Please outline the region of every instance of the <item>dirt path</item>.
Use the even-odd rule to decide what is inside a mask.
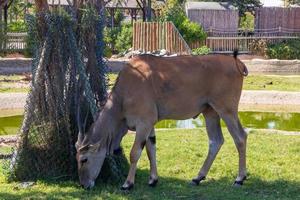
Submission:
[[[0,111],[1,113],[1,109],[17,109],[24,108],[25,103],[26,101],[27,93],[0,93]]]
[[[269,91],[249,90],[244,90],[242,93],[240,104],[255,104],[274,105],[300,105],[300,92],[293,92],[273,91]]]

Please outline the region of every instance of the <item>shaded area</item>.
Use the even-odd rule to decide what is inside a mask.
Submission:
[[[38,199],[42,198],[53,199],[133,199],[197,199],[201,200],[212,199],[274,199],[299,199],[299,182],[284,180],[265,181],[257,177],[251,177],[242,188],[236,188],[232,186],[232,179],[223,177],[223,178],[217,180],[209,179],[198,186],[190,186],[188,181],[167,177],[161,177],[159,183],[156,188],[150,188],[146,185],[148,174],[149,173],[143,170],[138,170],[137,175],[139,181],[131,192],[127,194],[122,192],[118,187],[104,184],[97,185],[95,188],[90,191],[85,191],[75,184],[63,182],[62,183],[42,182],[47,187],[53,187],[53,191],[47,194],[47,193],[40,191],[36,191],[33,189],[20,193],[16,192],[15,194],[2,192],[0,194],[0,198],[8,200],[25,199]]]

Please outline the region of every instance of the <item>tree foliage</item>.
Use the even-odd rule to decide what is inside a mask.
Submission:
[[[240,23],[239,27],[243,29],[244,30],[252,30],[253,32],[254,28],[254,15],[249,12],[246,12],[245,15],[240,18]]]
[[[269,44],[266,52],[269,58],[274,59],[300,59],[300,51],[299,47],[300,45],[300,41],[299,39],[296,39],[292,40],[288,40],[284,41],[274,44]]]
[[[130,24],[124,24],[121,26],[121,30],[120,32],[117,36],[116,41],[116,46],[115,44],[116,50],[120,53],[122,53],[126,51],[130,48],[132,47],[132,38],[133,40],[132,25]]]
[[[206,38],[206,34],[202,27],[202,26],[197,23],[190,21],[188,17],[186,16],[185,12],[181,3],[181,1],[175,0],[171,0],[169,1],[168,1],[164,9],[163,14],[161,18],[162,21],[172,21],[185,40],[189,43],[191,43],[204,40]]]
[[[289,5],[291,5],[300,4],[300,0],[286,0]]]

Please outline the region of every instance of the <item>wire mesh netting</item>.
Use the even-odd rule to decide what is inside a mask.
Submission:
[[[35,48],[33,64],[32,66],[33,78],[25,109],[23,123],[20,132],[20,137],[19,142],[15,149],[9,168],[10,172],[10,178],[14,180],[28,180],[40,178],[77,178],[77,166],[75,156],[76,151],[74,145],[76,141],[78,132],[77,119],[78,106],[80,106],[80,115],[85,115],[87,119],[86,127],[90,126],[96,116],[99,109],[106,99],[107,95],[107,89],[106,66],[102,57],[104,46],[102,35],[103,25],[102,17],[97,14],[94,9],[88,9],[84,12],[81,23],[85,26],[79,26],[77,21],[65,12],[60,12],[45,14],[44,16],[47,29],[46,35],[41,39],[38,34],[37,28],[38,26],[36,17],[32,16],[28,17],[29,31],[30,36],[35,38],[34,44]],[[118,181],[124,177],[124,169],[127,168],[127,161],[123,155],[117,157],[111,156],[106,159],[101,173],[103,177]],[[83,58],[89,58],[85,63]],[[94,47],[89,43],[95,43]]]

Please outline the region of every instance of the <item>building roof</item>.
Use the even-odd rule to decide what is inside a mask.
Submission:
[[[69,5],[67,0],[47,0],[49,5]],[[34,0],[29,0],[29,2],[34,4],[35,3]],[[73,0],[70,0],[71,3],[73,3]]]
[[[284,1],[282,0],[260,0],[260,1],[263,5],[263,7],[284,7]]]
[[[139,8],[139,7],[136,0],[124,0],[119,2],[117,1],[112,1],[106,5],[106,7],[111,8]]]
[[[112,0],[105,6],[108,8],[132,9],[135,8],[140,9],[140,8],[136,0]],[[58,5],[67,6],[69,5],[67,0],[48,0],[48,4],[51,6],[56,6]],[[164,4],[165,3],[161,0],[157,0],[159,1],[156,1],[156,5],[160,4]],[[34,3],[34,0],[29,0],[30,3]],[[71,3],[73,3],[73,0],[70,0]]]
[[[136,0],[124,0],[120,1],[116,0],[114,0],[110,2],[106,5],[106,7],[111,8],[139,8],[138,4],[137,4]],[[65,5],[69,5],[67,0],[48,0],[48,4],[51,6],[56,5],[60,5],[64,6]],[[34,3],[34,0],[29,0],[29,2]],[[70,0],[71,3],[73,3],[73,0]]]
[[[185,6],[186,8],[186,10],[219,10],[235,10],[238,9],[231,4],[232,3],[226,2],[187,2]]]

